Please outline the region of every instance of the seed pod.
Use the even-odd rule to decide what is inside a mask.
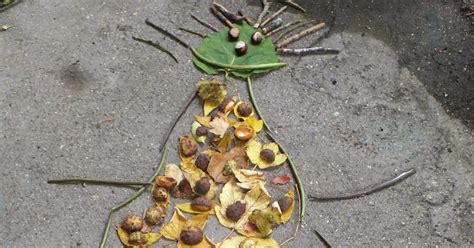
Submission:
[[[227,207],[226,212],[226,217],[235,222],[239,220],[242,216],[244,213],[246,208],[246,204],[239,201],[236,202]]]
[[[275,153],[270,149],[263,149],[260,153],[260,157],[265,161],[270,163],[274,161],[275,159]]]
[[[161,202],[163,202],[167,200],[168,198],[168,193],[166,189],[162,187],[154,187],[151,192],[154,199],[155,200]]]
[[[260,44],[263,40],[263,36],[262,33],[261,33],[257,31],[258,32],[253,33],[251,37],[251,40],[252,44],[256,45]]]
[[[151,226],[157,225],[157,224],[161,223],[164,218],[166,214],[166,210],[165,208],[161,206],[156,206],[158,207],[152,207],[147,209],[145,213],[145,217],[144,218],[145,222]]]
[[[187,229],[181,231],[180,235],[180,239],[184,244],[189,245],[195,245],[199,243],[203,240],[203,231],[196,227],[191,227]]]
[[[238,104],[237,111],[240,116],[244,117],[248,117],[252,114],[253,110],[252,106],[249,102],[245,101],[244,101]]]
[[[128,215],[123,221],[121,225],[121,227],[130,233],[136,232],[142,229],[143,225],[143,221],[142,217],[135,215]]]
[[[246,125],[241,125],[235,129],[234,132],[234,136],[239,140],[243,141],[247,141],[251,139],[252,138],[254,134],[254,130],[250,127]]]
[[[165,188],[166,189],[170,191],[174,188],[177,184],[176,180],[172,178],[164,176],[157,176],[155,180],[156,184],[156,186]]]
[[[287,196],[285,196],[283,197],[278,200],[278,204],[282,212],[283,212],[289,209],[292,203],[293,203],[293,199]]]
[[[179,183],[177,188],[178,190],[178,195],[181,197],[187,197],[192,195],[193,193],[192,187],[191,186],[189,182],[186,178],[183,178],[180,183]]]
[[[191,137],[186,135],[187,136],[182,136],[179,138],[180,150],[182,155],[186,157],[188,157],[192,156],[196,153],[198,149],[198,145],[196,141]]]
[[[206,176],[205,176],[200,179],[200,180],[196,182],[194,189],[195,193],[196,193],[200,195],[204,195],[208,193],[210,189],[210,185],[211,185],[208,177]]]
[[[191,202],[191,207],[193,210],[205,212],[206,211],[208,211],[212,209],[212,203],[207,197],[203,196],[200,196],[196,198]]]
[[[201,126],[197,128],[196,131],[196,136],[201,137],[199,136],[204,136],[208,134],[208,129],[206,127],[202,126]]]
[[[248,48],[246,43],[243,41],[238,41],[235,46],[235,51],[238,56],[242,56],[243,55],[247,52],[247,48]]]
[[[240,30],[239,29],[234,27],[234,28],[229,29],[228,34],[228,36],[229,40],[234,41],[238,39],[240,34]]]
[[[231,111],[235,105],[235,103],[237,99],[234,97],[228,97],[218,106],[218,110],[223,113],[227,113]]]
[[[198,155],[195,161],[195,165],[202,170],[206,172],[211,158],[210,157],[210,156],[204,153],[202,153]]]
[[[147,238],[146,237],[142,232],[138,231],[136,232],[134,232],[129,235],[129,241],[130,243],[139,244],[143,244],[147,242]]]

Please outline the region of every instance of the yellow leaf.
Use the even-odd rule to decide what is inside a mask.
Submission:
[[[179,183],[183,178],[183,174],[180,168],[175,164],[167,164],[165,167],[165,171],[164,175],[167,177],[173,178],[175,181]]]
[[[219,101],[209,100],[205,100],[203,106],[203,108],[204,116],[208,116],[209,114],[210,113],[219,106],[220,102]]]
[[[295,196],[294,191],[290,189],[284,196],[292,199],[292,202],[290,206],[287,210],[283,211],[281,211],[281,209],[277,201],[272,205],[275,207],[276,207],[281,215],[281,223],[287,223],[290,219],[293,213],[295,205]]]
[[[221,205],[214,206],[216,216],[221,224],[226,227],[230,228],[234,228],[237,223],[231,220],[226,217],[226,210],[228,206],[238,201],[240,201],[244,198],[244,194],[241,189],[237,185],[235,179],[231,179],[230,181],[225,184],[219,197]]]
[[[226,121],[225,117],[216,117],[210,122],[210,126],[211,126],[210,132],[221,137],[222,138],[226,132],[229,127],[229,123]]]
[[[191,207],[191,203],[190,202],[186,202],[186,203],[177,204],[174,206],[181,210],[188,213],[195,214],[202,214],[215,215],[215,212],[213,207],[211,210],[205,211],[199,211],[195,210]]]
[[[204,172],[191,162],[187,161],[182,161],[181,166],[182,170],[186,178],[189,182],[192,188],[194,188],[196,184],[196,182],[200,180],[201,178],[206,177],[209,179],[210,184],[210,188],[208,192],[206,193],[206,197],[209,199],[213,199],[215,196],[218,190],[218,188],[216,184],[209,175]]]
[[[218,244],[217,245],[218,248],[239,248],[243,247],[262,248],[278,248],[280,247],[278,243],[274,240],[270,238],[265,239],[255,238],[248,238],[244,236],[235,236],[228,239]]]
[[[263,121],[258,119],[254,116],[252,116],[248,118],[241,122],[237,122],[232,125],[235,128],[240,127],[238,126],[245,125],[251,127],[254,131],[256,133],[260,132],[263,128]]]
[[[186,228],[193,227],[197,227],[202,230],[203,230],[205,226],[208,219],[209,215],[205,214],[194,215],[190,220],[187,221],[185,226]]]
[[[223,137],[219,142],[217,146],[218,150],[222,153],[223,153],[227,152],[229,145],[231,142],[234,136],[232,133],[228,132],[229,133],[225,133]]]
[[[172,240],[179,240],[179,237],[181,232],[183,228],[186,224],[187,219],[186,218],[179,209],[176,209],[170,221],[161,228],[160,233],[166,238]]]
[[[233,173],[235,177],[239,182],[237,185],[242,188],[246,189],[250,189],[259,181],[265,181],[265,176],[263,172],[259,171],[255,171],[251,170],[234,168]]]
[[[120,240],[124,246],[128,247],[139,248],[145,248],[150,246],[157,242],[158,242],[162,235],[158,233],[149,233],[143,234],[146,241],[145,243],[141,244],[135,244],[129,240],[129,235],[122,227],[118,226],[117,225],[116,230]]]
[[[247,147],[246,149],[247,155],[252,163],[256,165],[261,169],[265,169],[271,167],[277,166],[282,164],[287,160],[287,156],[284,154],[280,153],[278,145],[275,143],[271,143],[263,145],[258,141],[254,139],[252,139],[247,143]],[[275,156],[275,161],[271,162],[266,161],[261,158],[260,153],[263,149],[269,149],[273,152]]]
[[[210,124],[211,120],[211,117],[207,116],[195,116],[195,120],[203,126],[208,127],[206,128],[211,128]]]

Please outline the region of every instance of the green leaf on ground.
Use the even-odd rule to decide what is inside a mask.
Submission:
[[[193,59],[194,64],[203,71],[208,74],[216,74],[222,71],[227,71],[237,77],[246,78],[255,73],[263,73],[286,65],[280,62],[280,59],[275,51],[275,48],[270,38],[266,38],[258,45],[251,44],[251,36],[254,32],[262,30],[256,29],[244,22],[242,25],[236,25],[240,31],[240,35],[237,41],[230,41],[228,38],[228,31],[230,29],[226,27],[204,39],[201,44],[197,49],[192,49],[195,56]],[[247,53],[241,56],[237,56],[234,49],[236,42],[239,40],[246,42],[248,47]]]

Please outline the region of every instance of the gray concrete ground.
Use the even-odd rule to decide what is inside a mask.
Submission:
[[[208,31],[189,19],[189,11],[218,26],[218,22],[207,13],[208,1],[56,1],[25,1],[0,15],[0,24],[9,24],[15,27],[0,34],[0,154],[1,158],[0,203],[0,247],[97,247],[108,211],[114,204],[132,194],[129,189],[92,186],[61,186],[45,184],[48,179],[76,176],[142,180],[150,175],[159,161],[158,147],[166,129],[197,81],[205,76],[192,65],[190,53],[143,24],[146,17],[172,30],[182,26],[204,32]],[[361,199],[326,203],[310,202],[303,226],[298,235],[287,247],[322,247],[313,233],[315,228],[337,247],[468,247],[473,245],[474,230],[473,159],[474,142],[473,133],[464,120],[454,119],[430,93],[430,87],[418,78],[419,72],[400,60],[408,51],[399,51],[383,39],[371,34],[336,26],[320,44],[342,49],[340,55],[283,59],[289,63],[287,67],[255,79],[256,95],[266,118],[297,163],[308,193],[312,195],[348,191],[378,182],[414,166],[419,173],[395,187]],[[169,57],[131,39],[132,35],[158,40],[176,54],[181,63],[175,64]],[[116,221],[130,213],[139,213],[151,203],[147,195],[118,213]],[[173,143],[179,135],[187,132],[193,114],[200,110],[196,103],[179,124],[171,139]],[[205,231],[217,242],[227,233],[212,220]],[[242,1],[232,1],[234,10],[241,8],[255,16],[259,8]],[[278,241],[285,239],[295,223],[295,219],[289,224],[274,231]],[[450,2],[439,9],[447,22],[457,6]],[[468,63],[465,70],[456,71],[460,78],[469,78],[472,73]],[[199,38],[181,33],[194,46],[199,45]],[[120,243],[113,232],[108,247],[117,247]],[[243,83],[236,81],[235,92],[246,92]],[[295,11],[284,16],[286,20],[299,18]],[[302,46],[316,42],[314,38],[297,43]],[[427,67],[426,74],[437,75],[434,69]],[[169,162],[177,162],[175,148]],[[327,5],[320,0],[312,9]],[[421,9],[411,9],[414,17]],[[466,107],[472,112],[472,100]]]

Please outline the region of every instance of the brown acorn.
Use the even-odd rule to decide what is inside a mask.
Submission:
[[[196,182],[194,189],[195,193],[199,194],[200,195],[204,195],[208,193],[210,189],[211,184],[210,183],[209,178],[206,176],[205,176],[200,179],[200,180]]]
[[[203,240],[203,234],[202,230],[196,227],[190,227],[186,229],[181,231],[180,235],[180,239],[184,244],[189,245],[195,245],[199,243]]]
[[[180,197],[187,197],[192,195],[193,194],[193,190],[190,183],[189,182],[186,178],[183,178],[180,182],[177,187],[178,191],[179,198]]]
[[[243,117],[248,117],[252,114],[253,110],[253,109],[252,105],[248,102],[247,101],[243,101],[238,105],[237,110],[238,114]]]
[[[275,153],[270,149],[263,149],[260,153],[260,157],[265,161],[270,163],[274,161],[275,159]]]
[[[263,40],[263,36],[262,33],[261,33],[257,31],[258,32],[253,33],[251,37],[251,40],[252,44],[256,45],[260,44]]]
[[[210,157],[210,156],[204,153],[200,153],[197,157],[195,161],[195,165],[202,170],[206,172],[211,158]]]
[[[167,200],[169,196],[168,197],[168,193],[166,189],[162,187],[154,187],[151,192],[154,199],[155,200],[161,202],[163,202]]]
[[[247,45],[244,41],[238,41],[235,45],[235,51],[238,56],[242,56],[242,55],[246,54],[248,46]]]
[[[226,217],[235,222],[239,220],[242,216],[244,213],[246,208],[246,204],[239,201],[236,202],[227,207],[226,212]]]
[[[130,233],[136,232],[142,229],[143,225],[143,221],[142,217],[135,215],[128,215],[122,222],[121,227],[125,230]]]
[[[278,203],[282,212],[283,212],[289,209],[292,203],[293,203],[293,199],[287,196],[285,196],[281,198],[278,201]]]
[[[234,135],[237,139],[243,141],[247,141],[249,140],[253,137],[254,133],[254,129],[246,125],[239,125],[234,131]]]
[[[156,186],[165,188],[166,189],[170,191],[174,188],[177,184],[176,180],[172,178],[164,176],[158,176],[155,178]]]
[[[162,222],[162,221],[166,215],[166,210],[165,208],[161,206],[156,206],[158,207],[153,207],[149,208],[146,210],[144,219],[146,223],[152,226],[156,225]]]
[[[229,29],[228,34],[228,36],[229,40],[234,41],[238,39],[240,35],[240,30],[237,28],[236,27]]]
[[[181,154],[185,157],[190,157],[197,153],[198,147],[198,145],[196,141],[190,136],[184,135],[186,136],[181,136],[179,139],[180,148]]]
[[[227,97],[223,102],[219,104],[218,109],[220,112],[225,113],[230,112],[234,107],[237,99],[235,98],[237,97]]]
[[[129,241],[130,243],[139,244],[145,244],[147,242],[147,238],[146,237],[142,232],[138,231],[134,232],[129,235]]]
[[[208,129],[206,127],[202,126],[201,126],[197,128],[196,131],[196,135],[197,137],[206,136],[208,133]]]
[[[200,196],[193,199],[193,201],[191,203],[191,208],[197,211],[201,211],[203,212],[208,211],[212,209],[212,202],[205,196]]]

